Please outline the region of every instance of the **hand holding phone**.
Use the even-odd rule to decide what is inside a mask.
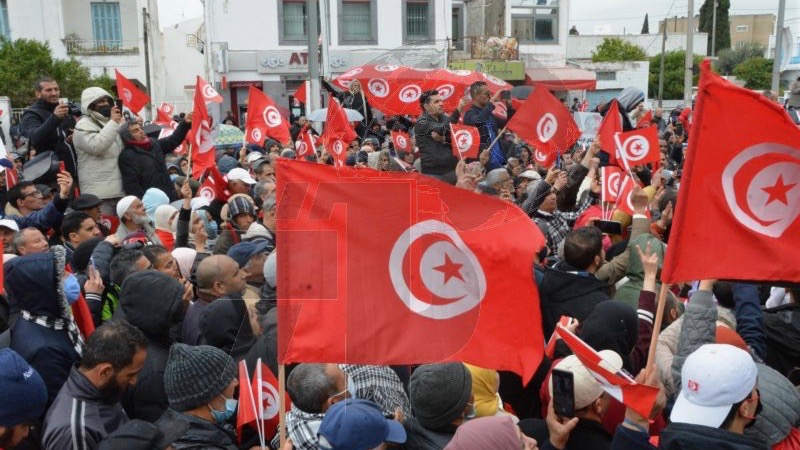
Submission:
[[[62,161],[60,162],[59,163],[59,172],[64,172],[66,171],[65,167],[65,163]]]
[[[559,417],[571,418],[575,416],[574,389],[574,377],[572,372],[555,369],[552,369],[551,376],[553,403],[554,411]]]

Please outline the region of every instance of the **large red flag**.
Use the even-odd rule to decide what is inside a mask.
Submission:
[[[324,131],[317,142],[324,144],[326,152],[333,155],[338,165],[344,165],[347,154],[346,153],[349,143],[358,138],[357,132],[355,132],[347,119],[346,113],[337,100],[331,95],[329,98],[329,103]]]
[[[549,153],[563,152],[569,149],[577,140],[580,136],[581,132],[570,112],[546,87],[536,86],[531,94],[507,123],[506,128],[514,132],[521,138],[542,152]]]
[[[198,77],[198,87],[199,91],[206,102],[223,103],[223,98],[216,90],[212,85],[202,78]]]
[[[614,137],[618,133],[623,131],[622,121],[620,115],[618,104],[617,100],[612,100],[611,105],[606,112],[599,128],[597,137],[602,150],[609,154],[609,164],[616,165],[616,145]]]
[[[548,169],[552,167],[555,162],[557,158],[557,153],[546,153],[534,148],[533,151],[533,158],[536,163],[543,167]]]
[[[508,202],[456,188],[427,176],[344,167],[338,169],[318,164],[278,160],[278,245],[287,251],[279,253],[279,358],[282,363],[322,361],[362,364],[409,364],[445,361],[463,361],[498,370],[511,370],[529,380],[540,362],[544,347],[536,286],[530,273],[537,252],[544,244],[543,235],[523,211]]]
[[[291,142],[291,135],[289,129],[288,122],[283,118],[270,97],[263,93],[260,89],[250,86],[249,89],[249,98],[247,119],[245,128],[246,141],[252,143],[262,145],[266,136],[275,139],[282,144],[286,144]]]
[[[203,85],[210,87],[204,80],[198,76],[196,80],[192,126],[190,133],[192,137],[191,142],[192,146],[191,150],[193,177],[198,178],[208,168],[216,165],[214,146],[213,140],[211,135],[212,119],[208,112],[206,104],[207,100],[203,92]]]
[[[701,279],[796,280],[800,263],[800,180],[800,131],[783,108],[756,92],[737,87],[712,72],[709,61],[703,61],[694,119],[673,223],[662,278],[666,282]],[[746,113],[731,114],[732,108]]]
[[[256,401],[257,417],[260,417],[263,422],[262,428],[266,442],[271,441],[277,433],[279,423],[280,401],[279,393],[278,389],[279,385],[276,377],[269,368],[258,358],[252,383],[252,391]],[[284,398],[285,408],[288,411],[291,407],[291,400],[287,392]]]
[[[153,122],[153,123],[165,126],[169,126],[173,121],[172,117],[175,109],[173,104],[166,103],[162,103],[157,109],[157,118]]]
[[[626,174],[620,168],[613,166],[606,166],[601,168],[601,175],[602,183],[601,198],[603,202],[608,202],[612,203],[617,201],[622,181]]]
[[[559,336],[567,345],[600,385],[603,390],[622,403],[644,417],[649,417],[656,400],[659,390],[653,387],[636,383],[631,375],[621,368],[616,368],[608,361],[604,360],[600,354],[562,325],[558,324],[556,329]]]
[[[122,100],[124,105],[134,113],[137,114],[150,102],[150,97],[145,93],[140,90],[128,79],[115,69],[117,90],[119,95]]]
[[[391,135],[392,142],[396,151],[413,152],[413,146],[411,142],[409,133],[402,131],[391,131],[390,135]]]
[[[451,124],[451,140],[453,155],[462,158],[478,158],[480,149],[480,135],[478,129],[472,126],[455,124]]]
[[[660,159],[660,149],[658,139],[658,132],[657,127],[646,127],[627,132],[619,133],[615,138],[617,141],[617,158],[628,168],[638,165],[643,165],[649,163],[658,163]]]

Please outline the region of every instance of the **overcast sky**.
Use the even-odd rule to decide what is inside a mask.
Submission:
[[[569,25],[575,25],[581,34],[620,34],[624,32],[639,34],[645,14],[649,14],[650,29],[652,33],[657,30],[658,21],[666,17],[685,16],[688,10],[688,0],[570,0]],[[158,4],[161,27],[165,27],[182,21],[202,16],[203,11],[200,0],[159,0]],[[749,14],[772,13],[777,15],[778,0],[731,0],[731,14]],[[786,13],[787,18],[800,16],[800,0],[787,0]],[[695,12],[698,12],[704,0],[695,0]]]

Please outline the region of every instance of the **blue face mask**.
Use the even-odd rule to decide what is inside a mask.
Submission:
[[[205,210],[197,210],[197,214],[201,219],[204,225],[209,240],[215,240],[218,236],[218,227],[217,223],[213,220],[211,218]]]
[[[225,398],[225,411],[220,411],[216,410],[209,405],[207,405],[209,408],[212,416],[218,424],[222,424],[227,422],[235,413],[239,402],[235,399],[231,399]]]
[[[64,282],[64,289],[67,300],[69,305],[72,305],[76,301],[77,301],[81,293],[81,289],[77,279],[73,274],[70,274],[65,277]]]
[[[171,183],[172,182],[174,183],[178,177],[178,175],[176,174],[170,174]]]

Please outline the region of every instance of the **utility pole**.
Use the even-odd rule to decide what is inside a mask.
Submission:
[[[718,2],[715,0],[713,5],[712,24],[711,48],[710,54],[713,58],[715,55],[716,33],[717,11]]]
[[[329,54],[330,28],[330,18],[329,2],[325,1],[319,2],[320,32],[321,39],[320,58],[320,76],[331,79],[332,77]]]
[[[150,54],[149,44],[148,27],[149,19],[146,7],[142,7],[143,29],[143,39],[145,70],[145,80],[147,87],[148,94],[152,97],[153,95],[153,90],[151,86],[150,61],[149,52]],[[149,118],[151,117],[150,112],[150,108],[146,108]]]
[[[684,76],[684,107],[691,107],[693,80],[693,41],[694,35],[693,31],[694,25],[694,0],[688,0],[687,26],[686,43],[686,50]]]
[[[781,55],[783,36],[784,19],[786,2],[785,0],[779,0],[779,6],[777,22],[776,26],[775,51],[773,62],[771,85],[771,90],[777,94],[779,94]]]
[[[667,22],[665,19],[663,29],[663,33],[661,49],[660,66],[659,74],[658,93],[658,106],[660,109],[663,105],[663,89],[664,79],[665,57],[665,46],[667,38]]]
[[[308,51],[309,85],[310,91],[307,96],[307,115],[320,107],[320,76],[319,67],[318,44],[319,34],[317,25],[318,19],[317,0],[306,0],[307,10]]]

